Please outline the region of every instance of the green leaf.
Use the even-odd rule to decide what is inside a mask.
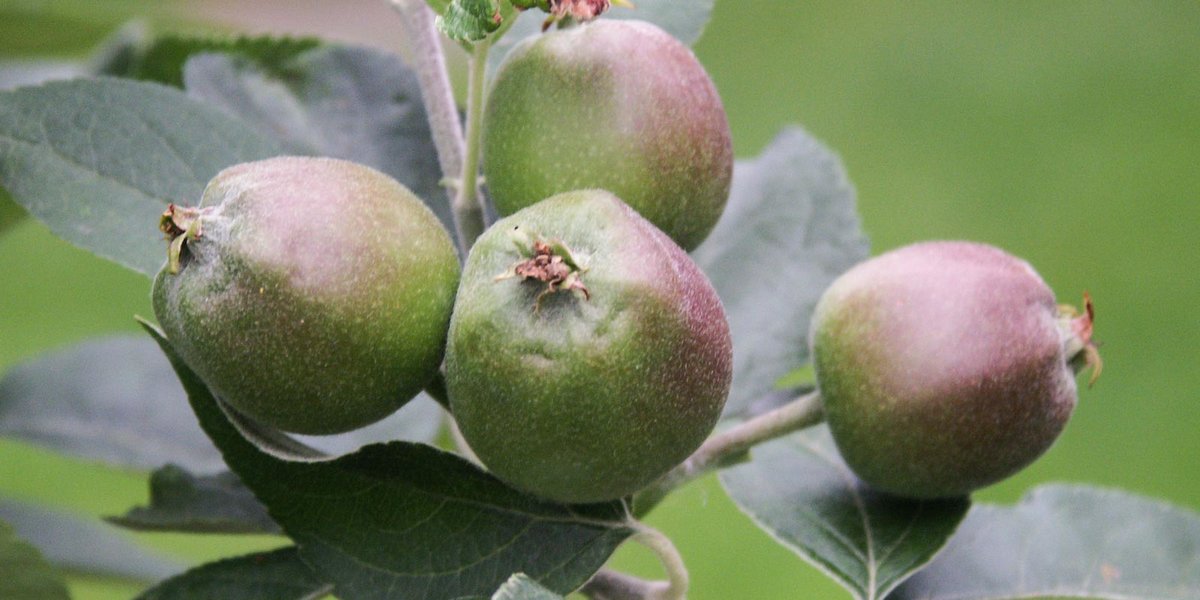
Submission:
[[[775,382],[775,389],[780,390],[815,389],[816,385],[816,379],[815,370],[811,362],[785,374],[785,375]]]
[[[150,552],[135,544],[128,535],[112,527],[57,509],[0,499],[0,518],[12,524],[17,533],[29,541],[43,553],[47,560],[61,568],[107,576],[113,576],[150,581],[177,574],[183,570],[182,565],[164,557]],[[8,597],[0,593],[0,598]]]
[[[720,222],[692,256],[711,279],[724,304],[734,341],[734,380],[725,411],[727,417],[756,412],[755,402],[766,401],[775,390],[775,382],[809,361],[808,334],[812,312],[823,291],[842,272],[867,257],[869,249],[856,212],[854,191],[838,158],[819,142],[798,128],[790,128],[781,133],[756,160],[739,162],[735,167],[731,196]]]
[[[473,42],[481,40],[499,28],[502,23],[501,6],[497,0],[451,0],[436,19],[436,27],[450,39],[461,42]]]
[[[13,89],[24,86],[39,85],[51,81],[99,75],[115,75],[126,68],[144,45],[147,35],[145,25],[139,21],[132,21],[119,29],[100,43],[87,59],[70,60],[56,59],[18,59],[0,60],[0,90]]]
[[[325,597],[332,592],[332,586],[323,582],[302,562],[294,546],[273,551],[223,560],[198,567],[161,583],[138,596],[138,600],[194,600],[204,598],[227,600],[312,600]]]
[[[0,188],[0,235],[4,232],[21,221],[26,215],[26,211],[14,202],[4,189]]]
[[[243,57],[215,54],[196,56],[185,65],[185,85],[190,95],[237,116],[266,136],[274,136],[293,153],[335,157],[371,166],[397,179],[420,197],[452,232],[453,222],[445,190],[441,186],[441,174],[416,75],[395,55],[366,48],[323,46],[297,55],[269,70]]]
[[[0,381],[0,434],[76,456],[121,466],[150,469],[171,461],[205,471],[224,467],[218,452],[197,425],[177,378],[157,346],[143,336],[119,335],[89,341],[13,366]]]
[[[942,554],[888,598],[895,600],[992,600],[1043,597],[1080,597],[1115,600],[1139,599],[1180,600],[1200,598],[1200,515],[1157,501],[1120,491],[1077,485],[1044,485],[1026,494],[1016,506],[976,505]]]
[[[36,548],[21,540],[9,524],[0,520],[0,597],[9,600],[47,600],[68,599],[69,595],[62,576],[50,565],[46,562]]]
[[[89,75],[81,62],[75,61],[44,59],[20,59],[16,60],[0,60],[0,90],[9,90],[24,86],[39,85],[49,81],[73,78]]]
[[[15,365],[0,381],[0,434],[80,457],[126,467],[152,469],[168,462],[201,471],[213,471],[225,467],[219,453],[198,426],[179,381],[157,344],[143,336],[120,335],[92,340]],[[328,453],[345,453],[371,442],[399,439],[430,442],[438,435],[443,413],[432,399],[418,397],[393,416],[365,428],[342,435],[305,438],[307,442]]]
[[[443,14],[448,5],[450,4],[451,0],[428,0],[426,2],[429,6],[435,13],[439,15]]]
[[[184,87],[183,75],[185,63],[193,56],[208,53],[218,53],[236,56],[277,77],[288,77],[288,65],[299,55],[320,46],[319,40],[312,38],[284,38],[267,36],[227,38],[197,37],[187,37],[176,35],[166,35],[155,40],[120,69],[109,69],[106,74],[147,81],[152,81],[180,88]]]
[[[648,21],[657,25],[684,43],[690,45],[698,41],[712,15],[714,0],[633,0],[634,8],[614,6],[600,18],[608,19]],[[489,55],[489,71],[493,72],[507,54],[521,41],[541,33],[546,14],[537,10],[525,10],[517,15],[516,21],[504,35],[494,43]]]
[[[208,476],[196,476],[175,465],[168,465],[153,472],[150,478],[150,505],[132,509],[122,516],[105,518],[108,522],[131,529],[147,531],[174,531],[198,533],[223,533],[280,534],[281,530],[271,519],[266,510],[233,472],[225,472]]]
[[[148,326],[176,369],[203,428],[223,452],[226,461],[269,510],[272,517],[300,547],[301,557],[325,580],[333,583],[341,596],[357,598],[489,598],[511,573],[526,572],[553,591],[566,593],[583,584],[631,533],[624,504],[617,501],[584,506],[567,506],[544,502],[515,491],[461,458],[425,445],[398,442],[369,446],[334,460],[287,461],[264,452],[244,438],[225,416],[227,410],[174,353],[165,338]]]
[[[509,578],[492,596],[490,600],[563,600],[563,596],[546,589],[523,573],[518,573]]]
[[[279,155],[280,147],[232,117],[189,98],[177,90],[155,84],[110,79],[57,82],[0,93],[0,183],[16,201],[63,239],[149,276],[158,271],[165,259],[165,244],[157,227],[158,217],[168,202],[197,203],[206,181],[227,165]]]
[[[720,480],[738,506],[775,539],[836,580],[860,600],[878,600],[925,564],[942,548],[968,511],[970,504],[967,498],[936,501],[907,501],[874,493],[858,480],[840,458],[827,428],[823,425],[755,447],[750,461],[721,472]]]

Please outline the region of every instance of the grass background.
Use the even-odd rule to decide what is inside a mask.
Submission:
[[[1076,302],[1085,289],[1097,300],[1097,333],[1107,367],[1094,389],[1082,391],[1079,408],[1064,436],[1046,456],[1015,478],[976,494],[979,500],[1010,502],[1041,481],[1062,480],[1120,487],[1200,510],[1200,317],[1200,245],[1196,240],[1200,209],[1200,3],[1189,0],[1150,2],[951,2],[889,3],[860,1],[718,0],[714,20],[696,48],[725,100],[739,157],[754,156],[786,123],[800,123],[840,153],[859,192],[860,212],[876,253],[922,239],[953,238],[991,242],[1031,261],[1065,302]],[[47,349],[113,331],[135,331],[132,314],[150,314],[147,280],[59,242],[37,223],[26,220],[0,235],[0,369]],[[154,21],[172,26],[201,18],[264,31],[308,31],[314,26],[301,15],[329,11],[318,23],[337,37],[388,46],[397,32],[376,2],[291,1],[286,22],[265,9],[234,15],[240,3],[212,0],[186,6],[140,0],[89,2],[0,0],[0,58],[80,52],[130,14],[150,12]],[[744,598],[843,598],[846,594],[753,526],[708,478],[670,498],[649,520],[674,538],[693,573],[693,600]],[[51,503],[91,515],[116,513],[145,500],[144,476],[69,460],[10,441],[0,441],[0,496]],[[140,535],[145,543],[195,561],[281,543],[276,540]],[[75,598],[128,598],[141,584],[78,575],[71,579]],[[654,576],[654,560],[637,549],[622,549],[616,566]]]

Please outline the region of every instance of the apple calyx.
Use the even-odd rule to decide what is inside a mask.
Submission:
[[[579,291],[587,301],[591,299],[590,292],[582,280],[582,276],[587,270],[586,266],[563,241],[555,239],[544,239],[537,235],[529,233],[518,227],[509,232],[519,253],[525,258],[495,277],[495,282],[513,278],[520,278],[522,282],[532,280],[546,283],[546,288],[535,297],[533,310],[538,313],[544,296],[561,291]]]
[[[164,233],[165,239],[169,240],[168,253],[168,272],[176,275],[182,267],[183,262],[186,257],[187,242],[202,237],[202,215],[207,211],[194,207],[183,207],[171,203],[160,217],[159,230]]]
[[[1091,370],[1087,386],[1092,387],[1102,371],[1103,363],[1097,345],[1092,339],[1094,327],[1094,305],[1090,294],[1085,291],[1083,299],[1083,312],[1071,305],[1059,305],[1059,328],[1063,336],[1063,350],[1068,362],[1077,373],[1087,369]]]

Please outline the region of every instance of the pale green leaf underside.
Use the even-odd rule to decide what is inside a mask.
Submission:
[[[48,561],[61,568],[101,575],[152,581],[181,572],[183,565],[144,549],[133,542],[130,536],[111,526],[57,509],[9,500],[0,500],[0,518],[11,524],[21,536],[40,550]],[[8,598],[1,593],[0,598]]]
[[[565,506],[538,500],[511,489],[463,459],[425,445],[400,442],[368,446],[338,459],[313,462],[284,461],[261,451],[236,430],[202,382],[173,354],[168,342],[149,329],[171,359],[203,428],[220,448],[228,464],[267,507],[273,519],[299,544],[303,560],[348,599],[486,599],[515,572],[525,572],[553,591],[566,593],[583,584],[630,534],[625,506],[620,501],[584,506]]]
[[[514,575],[496,591],[490,600],[563,600],[563,596],[546,589],[522,573]]]
[[[938,501],[906,501],[871,492],[851,473],[838,454],[827,427],[823,425],[755,447],[750,461],[721,472],[721,481],[738,506],[773,537],[839,582],[860,600],[878,600],[931,559],[942,548],[969,509],[967,498]]]
[[[63,579],[35,548],[18,537],[12,527],[0,520],[0,597],[9,600],[66,600],[69,596]]]
[[[229,115],[202,105],[177,90],[155,84],[113,79],[59,81],[0,93],[0,183],[16,201],[63,239],[149,276],[157,272],[165,260],[165,244],[157,227],[158,217],[168,202],[197,203],[205,183],[223,167],[280,154],[280,147]]]
[[[162,582],[139,596],[137,600],[191,600],[204,599],[241,600],[313,600],[325,597],[332,591],[332,586],[321,581],[299,557],[294,547],[218,561],[201,566]]]
[[[1094,598],[1108,600],[1193,600],[1200,597],[1200,515],[1157,501],[1120,491],[1077,485],[1051,484],[1031,490],[1016,506],[976,505],[942,554],[889,597],[893,600],[1001,600],[1046,597]]]
[[[13,367],[0,380],[0,434],[75,456],[125,467],[152,469],[171,462],[203,473],[225,468],[219,453],[197,425],[181,384],[157,344],[143,336],[117,335],[88,341],[37,357]],[[342,435],[305,438],[306,442],[325,452],[337,454],[347,453],[367,443],[390,440],[432,441],[438,433],[443,413],[436,403],[422,395],[395,414],[371,426]]]
[[[118,335],[89,341],[28,360],[11,368],[0,381],[0,434],[76,456],[125,467],[151,469],[171,462],[207,472],[224,467],[218,452],[197,425],[176,377],[158,347],[144,336]]]
[[[784,130],[756,159],[736,164],[732,192],[725,211],[712,234],[691,254],[712,281],[722,300],[733,336],[734,358],[733,384],[725,411],[726,416],[737,416],[760,411],[754,403],[767,400],[778,380],[809,361],[808,334],[812,313],[822,293],[837,276],[868,256],[869,247],[857,216],[854,191],[837,156],[798,127]]]
[[[263,135],[278,139],[290,153],[340,158],[371,166],[398,180],[420,197],[449,229],[453,230],[451,213],[420,92],[418,78],[396,55],[373,49],[341,46],[326,46],[278,58],[270,65],[245,57],[226,54],[196,55],[184,66],[184,81],[188,94],[242,119]]]

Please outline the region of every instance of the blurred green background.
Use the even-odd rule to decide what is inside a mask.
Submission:
[[[1200,3],[1190,0],[1147,2],[950,2],[890,3],[859,1],[718,0],[715,17],[696,51],[711,73],[727,105],[739,157],[754,156],[786,123],[800,123],[840,153],[857,188],[863,221],[876,253],[927,238],[958,238],[994,243],[1030,260],[1065,302],[1076,303],[1085,289],[1095,297],[1105,371],[1093,389],[1082,391],[1079,409],[1064,436],[1045,457],[1014,479],[979,493],[976,499],[1009,502],[1040,481],[1063,480],[1121,487],[1200,510],[1200,274],[1200,25]],[[58,241],[28,218],[0,236],[0,369],[44,350],[108,332],[135,330],[132,314],[149,314],[148,281]],[[262,32],[326,31],[337,38],[394,48],[399,29],[382,1],[235,2],[226,0],[184,3],[120,0],[66,2],[0,0],[0,59],[51,53],[76,56],[132,14],[147,14],[163,28],[205,21]],[[844,598],[846,594],[752,525],[709,478],[670,498],[649,520],[675,539],[693,574],[693,599]],[[89,515],[114,514],[145,500],[144,476],[69,460],[13,442],[0,442],[0,496],[51,503]],[[156,535],[137,539],[192,561],[282,544],[280,540]],[[78,575],[71,580],[76,598],[127,598],[140,584]],[[655,561],[639,549],[622,549],[615,565],[654,577]]]

